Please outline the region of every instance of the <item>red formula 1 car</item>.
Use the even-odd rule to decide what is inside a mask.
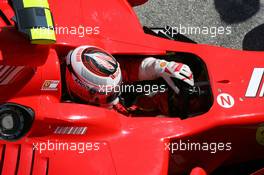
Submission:
[[[177,41],[162,37],[141,26],[132,8],[145,2],[144,0],[97,0],[72,0],[62,1],[50,0],[49,2],[56,26],[66,29],[90,26],[85,36],[81,36],[75,33],[57,33],[57,42],[53,45],[31,45],[25,37],[14,28],[14,23],[11,19],[14,15],[14,11],[8,0],[0,0],[0,139],[0,172],[4,175],[56,175],[60,174],[95,175],[99,174],[114,175],[166,175],[189,174],[193,175],[216,174],[263,174],[264,162],[264,86],[263,82],[264,68],[264,53],[240,51],[217,47]],[[122,64],[132,64],[134,60],[148,56],[167,59],[174,59],[189,65],[192,69],[194,74],[196,91],[189,89],[183,90],[182,109],[175,110],[175,117],[141,116],[124,116],[116,111],[95,106],[70,102],[64,98],[65,84],[62,63],[67,53],[72,49],[82,45],[94,45],[106,50],[113,55]],[[197,108],[193,109],[193,98],[199,104]],[[172,111],[178,106],[171,106]]]

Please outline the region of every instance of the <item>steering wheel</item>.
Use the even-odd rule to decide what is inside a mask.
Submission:
[[[198,99],[201,97],[208,96],[210,92],[209,93],[208,87],[210,87],[210,86],[209,82],[205,82],[201,81],[202,82],[196,82],[194,86],[191,86],[184,82],[178,79],[173,79],[174,84],[180,89],[180,93],[176,94],[170,87],[168,87],[169,99],[168,98],[169,104],[169,112],[170,116],[179,116],[183,119],[185,119],[193,115],[190,108],[191,106],[190,101],[195,98]]]

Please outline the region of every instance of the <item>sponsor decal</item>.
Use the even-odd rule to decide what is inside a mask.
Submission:
[[[55,129],[54,134],[60,134],[75,135],[82,135],[86,134],[87,130],[87,127],[67,127],[59,126]]]
[[[0,85],[6,85],[10,83],[22,70],[23,72],[24,67],[22,66],[10,66],[0,65]]]
[[[264,123],[263,125],[258,128],[257,127],[256,138],[257,141],[260,145],[264,146]]]
[[[41,90],[48,91],[54,91],[58,90],[58,86],[60,82],[59,80],[45,80],[45,81],[42,86]]]
[[[235,102],[234,98],[229,94],[225,93],[222,93],[218,95],[217,98],[217,102],[221,107],[226,108],[232,108],[234,106]]]
[[[247,97],[264,97],[264,87],[263,78],[264,72],[264,68],[255,68],[253,71],[248,87],[245,95]]]

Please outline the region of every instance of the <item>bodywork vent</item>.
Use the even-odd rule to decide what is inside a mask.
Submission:
[[[24,145],[16,144],[4,144],[0,145],[0,169],[1,175],[48,175],[49,165],[49,160],[48,158],[44,158],[39,155],[35,154],[35,151],[33,150],[33,146],[29,144],[22,144]]]

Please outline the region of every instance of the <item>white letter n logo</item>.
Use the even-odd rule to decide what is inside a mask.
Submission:
[[[264,68],[255,68],[251,77],[251,80],[250,80],[248,88],[245,96],[248,97],[256,97],[259,90],[260,89],[259,97],[263,97],[264,95],[264,83],[261,87],[261,83],[263,78],[264,72]]]

